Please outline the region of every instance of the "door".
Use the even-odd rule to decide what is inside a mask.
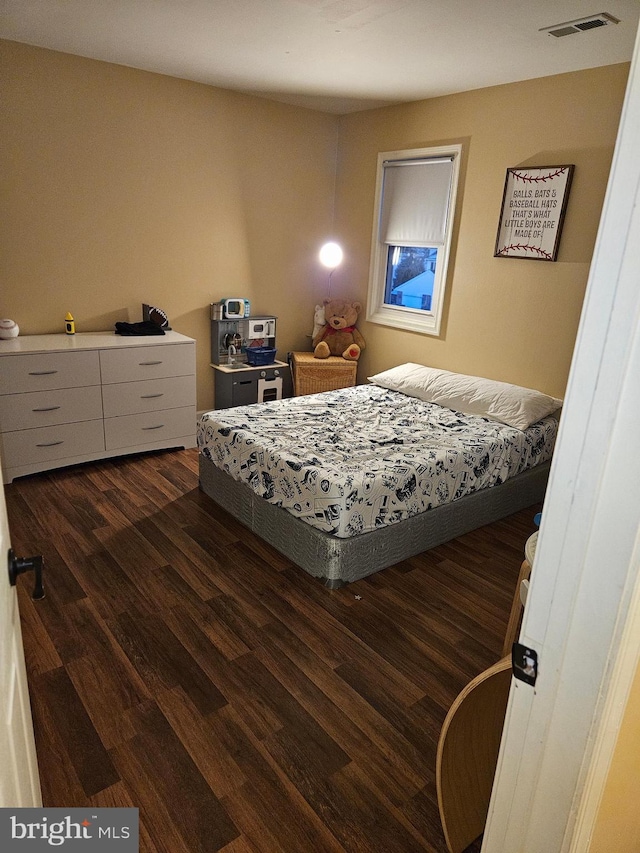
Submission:
[[[534,687],[513,680],[498,766],[483,844],[483,853],[563,853],[586,849],[605,778],[598,766],[607,768],[613,753],[615,727],[620,721],[636,666],[640,583],[640,526],[638,426],[640,415],[640,182],[640,35],[639,31],[599,233],[597,239],[545,504],[520,641],[538,652],[539,676]],[[611,851],[622,850],[616,839],[611,839]],[[622,705],[616,716],[613,697]],[[575,834],[578,814],[580,837]]]
[[[42,805],[34,738],[26,675],[16,589],[9,583],[8,560],[10,540],[4,490],[0,489],[0,807],[38,807]],[[26,577],[19,582],[32,584],[31,577]]]

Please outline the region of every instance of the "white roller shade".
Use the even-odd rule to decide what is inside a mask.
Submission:
[[[453,168],[453,158],[440,158],[436,159],[384,161],[384,176],[382,206],[380,222],[380,241],[387,244],[403,246],[438,245],[444,244]]]

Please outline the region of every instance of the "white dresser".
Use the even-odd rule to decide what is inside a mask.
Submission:
[[[195,446],[196,412],[195,341],[173,331],[162,336],[128,337],[109,332],[24,336],[9,340],[0,340],[0,445],[5,484],[19,476],[73,464],[154,449]]]

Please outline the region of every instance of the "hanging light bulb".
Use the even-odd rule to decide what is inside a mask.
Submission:
[[[332,270],[339,266],[343,258],[343,251],[339,244],[335,242],[328,242],[324,244],[320,250],[319,255],[320,262],[326,267]]]

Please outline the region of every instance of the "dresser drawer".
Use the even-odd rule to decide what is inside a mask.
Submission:
[[[173,345],[153,345],[101,351],[100,360],[103,385],[132,381],[137,381],[195,374],[195,344],[177,344]]]
[[[66,458],[83,456],[104,451],[103,420],[95,420],[78,423],[58,425],[5,433],[1,437],[4,452],[3,463],[7,468],[44,463]]]
[[[169,439],[195,435],[196,425],[196,414],[195,405],[191,406],[141,414],[136,414],[110,418],[105,418],[105,443],[108,451],[145,445],[151,445],[156,442],[162,442]]]
[[[165,409],[192,406],[196,395],[195,376],[182,376],[170,378],[112,384],[103,386],[102,392],[105,418],[146,412],[151,412]]]
[[[54,353],[52,352],[36,353],[3,357],[0,361],[0,394],[58,389],[96,385],[100,384],[100,372],[99,355],[97,351]]]
[[[0,396],[0,432],[34,428],[44,426],[98,419],[102,418],[102,402],[100,385],[80,388],[74,388],[5,395]]]

